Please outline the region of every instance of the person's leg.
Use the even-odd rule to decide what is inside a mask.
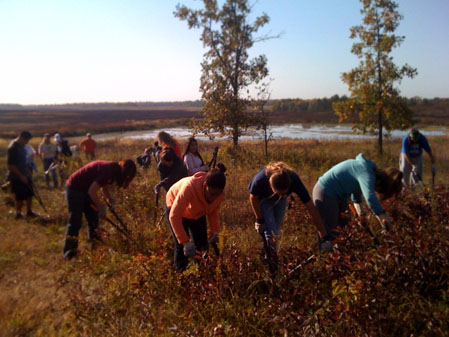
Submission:
[[[197,251],[204,252],[208,250],[207,224],[206,217],[204,216],[200,218],[195,220],[190,219],[186,219],[182,222],[188,227],[190,236],[194,243]]]
[[[169,220],[169,216],[170,210],[168,207],[167,211],[167,215],[166,217],[168,225],[174,244],[174,268],[176,272],[183,272],[187,267],[188,263],[188,259],[184,254],[183,249],[183,245],[178,242],[173,230],[173,229]],[[187,231],[189,229],[183,228]]]
[[[276,272],[278,264],[277,245],[277,240],[280,224],[276,223],[281,213],[280,210],[275,211],[277,205],[275,201],[267,200],[262,200],[260,204],[262,215],[265,222],[265,230],[263,239],[264,241],[264,246],[266,253],[269,271],[272,273]],[[283,213],[286,207],[285,198],[283,203],[281,203],[280,207],[284,207]],[[279,200],[278,203],[282,201]]]
[[[417,171],[422,181],[423,179],[423,166],[422,155],[415,158],[414,159],[414,164],[417,168]]]
[[[68,207],[69,217],[67,225],[66,236],[64,245],[63,250],[63,254],[64,258],[69,259],[75,256],[77,251],[79,230],[80,230],[82,221],[82,216],[84,204],[84,193],[77,192],[68,186],[66,186],[66,195],[67,203]]]
[[[400,155],[400,170],[403,174],[403,178],[402,183],[404,187],[405,188],[409,188],[410,186],[411,166],[405,159],[405,156],[402,152]]]
[[[318,183],[313,187],[312,198],[313,202],[319,213],[322,221],[324,225],[328,236],[330,237],[331,241],[335,239],[339,234],[333,230],[339,226],[339,213],[340,209],[339,204],[337,200],[328,196]],[[319,247],[321,247],[321,241],[322,240],[318,239]]]
[[[51,158],[44,158],[43,161],[43,166],[45,179],[47,187],[49,187],[50,178],[49,176],[49,172],[47,172],[49,168],[50,167],[52,162]]]
[[[93,202],[89,196],[87,196],[84,200],[83,212],[84,212],[87,221],[88,233],[88,240],[91,241],[96,240],[100,240],[100,238],[97,233],[97,231],[99,224],[98,212],[92,208]]]

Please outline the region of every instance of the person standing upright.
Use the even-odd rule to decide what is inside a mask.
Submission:
[[[8,179],[11,184],[12,191],[15,196],[16,206],[16,219],[22,219],[23,217],[21,212],[24,200],[26,203],[27,213],[27,217],[36,217],[37,215],[32,212],[32,198],[34,195],[32,185],[31,171],[29,166],[27,165],[25,147],[32,137],[30,132],[26,131],[22,131],[18,138],[14,139],[8,146],[7,162],[8,172]]]
[[[85,138],[80,142],[80,146],[81,150],[85,153],[87,159],[92,160],[96,159],[95,155],[95,151],[97,144],[95,140],[92,137],[90,133],[87,133]]]
[[[408,188],[418,181],[415,179],[422,180],[423,174],[423,169],[422,154],[423,150],[427,152],[431,160],[432,166],[431,165],[432,174],[434,175],[436,171],[435,157],[425,136],[416,129],[411,129],[409,133],[403,137],[400,158],[400,170],[403,174],[403,187]]]
[[[43,163],[45,178],[47,186],[48,188],[50,179],[49,175],[51,171],[54,187],[57,188],[58,186],[58,181],[55,166],[52,170],[50,168],[54,162],[56,154],[56,145],[51,142],[50,138],[50,134],[46,133],[43,139],[38,148],[38,153]]]

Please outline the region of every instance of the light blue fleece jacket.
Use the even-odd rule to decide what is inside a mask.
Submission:
[[[375,193],[375,174],[374,169],[375,163],[366,159],[363,154],[359,154],[355,159],[350,159],[342,162],[336,165],[329,170],[317,180],[319,185],[327,195],[341,201],[347,200],[351,198],[353,202],[360,203],[362,200],[362,195],[368,205],[375,214],[378,215],[385,213]]]

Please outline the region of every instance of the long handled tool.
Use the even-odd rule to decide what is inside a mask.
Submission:
[[[371,230],[368,223],[367,219],[361,216],[359,216],[353,204],[349,203],[349,208],[354,216],[356,217],[357,221],[357,223],[363,227],[367,232],[369,234],[373,241],[376,246],[379,245],[379,242],[377,238]]]
[[[126,226],[123,228],[119,225],[114,222],[108,217],[107,216],[103,219],[105,220],[112,225],[115,229],[129,239],[130,235],[129,231]],[[90,204],[91,208],[95,211],[98,212],[98,208],[94,204]],[[116,214],[114,215],[119,219]],[[114,211],[113,215],[115,213]],[[124,225],[123,222],[122,224]]]
[[[208,167],[211,168],[215,168],[217,161],[218,152],[219,148],[217,145],[214,149],[213,155]],[[220,256],[220,252],[217,243],[211,243],[212,247],[213,248],[216,255],[218,257]]]
[[[36,187],[34,183],[30,180],[29,183],[29,185],[26,185],[30,188],[38,202],[41,206],[47,215],[49,214],[41,198],[37,188]]]

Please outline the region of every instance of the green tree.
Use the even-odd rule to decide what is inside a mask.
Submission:
[[[342,74],[342,81],[346,83],[351,94],[348,100],[341,102],[333,102],[333,108],[341,122],[353,115],[358,114],[358,123],[352,128],[359,132],[378,132],[378,150],[382,154],[382,140],[384,128],[388,132],[396,128],[403,129],[408,127],[412,124],[411,113],[394,84],[401,81],[404,76],[412,78],[417,74],[417,70],[406,64],[400,68],[394,64],[391,52],[402,43],[405,37],[395,35],[394,33],[403,17],[397,10],[398,5],[394,1],[386,0],[360,0],[363,5],[361,12],[363,16],[363,24],[351,28],[351,39],[358,38],[359,42],[353,44],[351,52],[361,60],[359,66],[348,72]]]
[[[203,8],[196,10],[178,4],[174,13],[177,18],[187,21],[189,28],[202,29],[201,40],[206,50],[201,64],[202,72],[200,88],[204,102],[202,119],[195,122],[197,132],[201,132],[207,135],[213,132],[231,136],[235,147],[238,145],[238,139],[249,126],[255,123],[254,114],[250,108],[251,102],[249,91],[252,85],[257,84],[268,75],[267,60],[263,54],[250,60],[247,52],[255,43],[272,38],[268,36],[254,37],[255,33],[262,27],[269,22],[269,17],[265,14],[255,18],[254,22],[248,22],[248,17],[252,9],[248,4],[248,0],[226,0],[220,9],[216,0],[202,0]]]

